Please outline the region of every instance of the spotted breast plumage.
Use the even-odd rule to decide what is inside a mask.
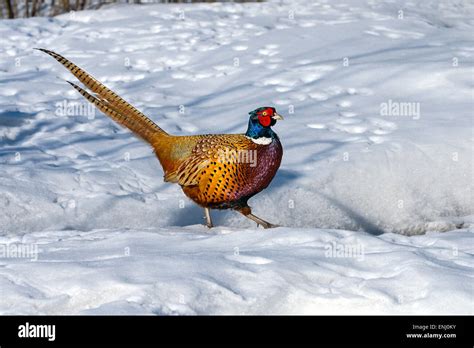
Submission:
[[[152,146],[163,168],[165,181],[179,184],[186,196],[205,209],[205,214],[208,228],[213,226],[209,209],[233,209],[266,228],[276,226],[252,214],[247,200],[267,187],[275,176],[282,159],[283,149],[279,138],[272,128],[281,117],[273,107],[261,107],[249,113],[250,115],[246,134],[213,134],[186,136],[175,136],[167,133],[150,119],[71,61],[52,51],[38,49],[50,55],[63,65],[91,91],[91,93],[73,83],[69,82],[78,92],[105,114],[134,133]]]

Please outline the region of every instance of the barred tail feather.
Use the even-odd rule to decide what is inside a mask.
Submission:
[[[149,118],[104,85],[84,70],[62,56],[52,51],[44,49],[38,48],[38,50],[45,52],[54,58],[66,68],[80,81],[96,95],[92,95],[80,87],[70,82],[69,83],[90,102],[94,104],[98,109],[122,125],[128,128],[145,140],[151,143],[156,136],[168,134]]]
[[[118,123],[129,129],[144,140],[151,144],[153,144],[156,134],[154,130],[149,127],[145,126],[140,122],[137,121],[137,119],[128,117],[123,114],[107,101],[100,98],[96,96],[92,95],[82,88],[71,82],[67,81],[70,84],[87,100],[98,108],[102,112]]]

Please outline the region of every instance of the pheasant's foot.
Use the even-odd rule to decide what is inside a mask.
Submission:
[[[257,226],[260,225],[265,229],[279,227],[279,225],[272,224],[250,213],[251,214],[244,215],[248,218],[252,220],[257,223]]]

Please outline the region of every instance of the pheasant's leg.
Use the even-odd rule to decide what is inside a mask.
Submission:
[[[252,214],[251,211],[250,207],[245,207],[241,209],[237,209],[239,212],[248,218],[257,223],[257,225],[262,225],[264,229],[278,227],[280,226],[276,225],[275,225],[268,222]]]
[[[213,225],[210,213],[210,209],[206,207],[205,209],[204,207],[205,211],[206,225],[208,228],[212,228],[213,226]]]
[[[262,225],[265,229],[269,228],[280,227],[277,225],[275,225],[268,222],[252,214],[247,214],[249,215],[244,215],[248,218],[256,222],[258,225]]]

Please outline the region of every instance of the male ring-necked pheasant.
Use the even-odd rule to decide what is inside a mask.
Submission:
[[[163,168],[165,181],[179,184],[186,196],[205,209],[205,214],[208,227],[213,227],[209,209],[234,209],[265,228],[276,227],[251,213],[251,209],[247,203],[250,198],[264,189],[270,184],[280,165],[283,152],[281,143],[277,135],[272,129],[277,120],[283,119],[273,107],[261,107],[251,112],[246,134],[213,134],[186,136],[176,136],[168,134],[150,119],[71,61],[54,52],[44,49],[38,49],[50,55],[65,67],[93,93],[91,93],[73,83],[68,81],[77,91],[102,112],[123,126],[129,129],[152,146]]]

